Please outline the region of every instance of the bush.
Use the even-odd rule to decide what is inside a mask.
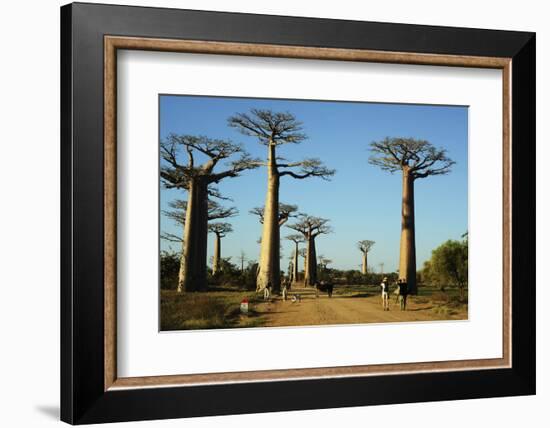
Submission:
[[[171,253],[164,251],[160,255],[160,283],[161,289],[170,290],[174,290],[177,288],[180,263],[180,258],[179,254],[175,253]]]

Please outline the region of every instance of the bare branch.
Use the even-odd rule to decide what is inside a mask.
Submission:
[[[229,169],[219,173],[211,174],[208,180],[209,183],[217,183],[223,179],[227,177],[235,177],[239,176],[241,172],[250,169],[254,169],[263,164],[259,159],[255,158],[251,158],[248,154],[243,154],[240,158],[228,164]]]
[[[264,207],[254,207],[248,212],[251,214],[255,215],[259,217],[259,221],[262,225],[263,224],[264,216]]]
[[[170,233],[165,232],[161,233],[161,239],[171,242],[181,243],[183,242],[183,238],[171,233]]]
[[[305,159],[299,162],[284,164],[279,164],[278,167],[285,167],[286,164],[288,168],[289,167],[300,167],[299,172],[295,172],[290,170],[284,170],[279,173],[280,176],[288,175],[296,179],[304,179],[312,176],[321,178],[327,180],[333,175],[335,174],[335,170],[327,168],[322,162],[322,161],[316,158],[311,158],[309,159]]]
[[[208,221],[213,220],[233,217],[238,214],[238,209],[235,207],[231,207],[227,208],[223,207],[215,201],[209,200],[208,203]]]
[[[181,225],[185,225],[187,205],[187,201],[183,200],[174,200],[169,203],[169,205],[172,210],[162,210],[163,215]],[[232,217],[238,214],[237,208],[233,207],[225,208],[215,201],[209,200],[208,203],[208,221],[213,220]]]

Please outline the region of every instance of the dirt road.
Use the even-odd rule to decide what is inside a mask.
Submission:
[[[393,322],[414,321],[426,321],[447,319],[467,319],[467,311],[458,311],[454,313],[442,315],[433,310],[435,306],[430,302],[426,302],[413,296],[409,297],[407,311],[400,311],[394,295],[390,295],[390,311],[383,311],[379,293],[349,293],[337,289],[331,299],[324,293],[320,293],[319,297],[315,297],[315,291],[311,288],[293,288],[288,297],[298,294],[302,297],[300,302],[293,303],[290,299],[284,302],[280,297],[275,297],[271,302],[261,303],[255,309],[258,316],[262,318],[262,326],[286,326],[340,324]]]

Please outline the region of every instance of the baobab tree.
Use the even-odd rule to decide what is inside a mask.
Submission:
[[[289,176],[295,179],[304,179],[310,177],[319,177],[327,179],[334,174],[334,170],[328,169],[319,159],[311,158],[293,162],[277,157],[276,148],[284,144],[298,144],[306,140],[302,125],[293,115],[287,112],[275,112],[268,110],[253,109],[248,113],[239,113],[227,119],[230,126],[235,128],[245,135],[257,138],[260,143],[268,148],[267,161],[261,164],[267,168],[267,175],[268,179],[264,213],[259,270],[257,278],[257,290],[262,290],[270,283],[275,291],[280,288],[279,247],[280,242],[279,229],[279,189],[281,177]]]
[[[171,210],[164,210],[162,214],[171,219],[177,224],[182,227],[183,232],[181,236],[166,232],[161,234],[161,238],[171,242],[177,242],[181,244],[182,248],[180,260],[180,265],[178,277],[178,285],[183,281],[185,264],[184,261],[185,241],[184,236],[187,207],[187,201],[183,200],[175,200],[168,203]],[[208,221],[223,219],[235,216],[238,212],[237,208],[233,207],[226,208],[221,206],[218,202],[212,200],[208,200],[207,217]],[[181,290],[178,286],[178,291],[182,291]]]
[[[278,213],[278,223],[279,227],[283,225],[287,222],[289,218],[297,216],[298,207],[295,205],[280,203]],[[249,212],[259,217],[260,224],[264,224],[264,214],[265,210],[264,207],[254,207]]]
[[[232,225],[230,223],[222,222],[216,222],[208,225],[209,232],[214,233],[215,237],[214,248],[214,252],[212,270],[213,275],[217,275],[220,271],[221,257],[221,239],[233,231]]]
[[[327,224],[330,220],[305,214],[299,214],[299,222],[286,226],[302,234],[307,244],[306,250],[307,250],[306,256],[304,281],[304,285],[307,286],[313,284],[317,281],[317,262],[315,240],[319,235],[331,233],[333,229]]]
[[[239,258],[241,266],[241,274],[243,274],[244,270],[244,262],[248,259],[246,258],[246,254],[242,249],[239,256]]]
[[[323,255],[319,255],[318,258],[318,264],[320,268],[321,272],[320,275],[322,280],[326,280],[327,278],[327,271],[328,265],[332,263],[332,260],[328,258]]]
[[[414,184],[415,180],[435,175],[443,175],[449,173],[454,162],[448,157],[445,149],[435,147],[428,141],[409,138],[386,138],[381,141],[375,141],[370,144],[372,155],[369,160],[371,164],[379,167],[383,170],[392,173],[402,171],[402,209],[399,276],[408,283],[409,291],[413,294],[417,294],[416,273],[415,223],[414,214]]]
[[[299,250],[299,254],[303,259],[303,266],[304,276],[307,269],[307,246],[306,248],[302,248]],[[304,242],[306,242],[305,239]]]
[[[206,289],[206,276],[208,205],[209,192],[216,193],[212,186],[227,178],[238,177],[243,171],[258,167],[257,160],[252,159],[243,149],[241,145],[235,144],[228,140],[219,140],[201,136],[179,135],[171,134],[160,143],[161,165],[160,175],[165,188],[181,189],[186,190],[188,195],[186,210],[184,240],[184,246],[182,258],[182,276],[178,281],[178,291],[197,291]],[[232,159],[223,171],[217,171],[220,161]],[[194,160],[197,153],[203,161],[199,163]]]
[[[280,249],[280,227],[286,223],[288,219],[295,216],[298,210],[298,206],[289,204],[279,203],[278,217],[278,228],[274,231],[276,232],[271,241],[272,245],[277,245]],[[249,211],[250,213],[258,216],[261,224],[264,225],[264,215],[265,211],[264,207],[256,207]],[[279,253],[278,259],[273,262],[272,268],[280,272],[280,264],[281,252],[280,251],[272,251],[273,254]],[[274,283],[272,283],[274,293],[275,292],[279,291],[279,287]],[[260,238],[260,245],[262,241],[262,238]],[[261,248],[263,248],[262,244]]]
[[[357,243],[357,248],[361,251],[362,255],[362,259],[361,272],[365,276],[368,272],[368,263],[367,257],[368,253],[371,249],[375,242],[370,240],[362,240]]]
[[[292,258],[293,258],[292,263],[292,282],[294,283],[298,282],[299,273],[298,260],[300,252],[299,251],[299,244],[305,242],[303,235],[297,234],[292,234],[287,236],[286,235],[286,239],[294,242],[295,246]]]

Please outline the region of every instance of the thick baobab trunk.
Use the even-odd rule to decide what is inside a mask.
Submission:
[[[185,266],[185,244],[185,228],[184,228],[181,252],[179,270],[178,274],[178,278],[177,291],[178,293],[183,291],[183,285]]]
[[[304,285],[307,286],[314,284],[317,280],[317,267],[315,243],[315,237],[309,237],[307,244],[307,253],[305,270]]]
[[[399,274],[400,278],[404,278],[408,285],[410,294],[417,294],[416,273],[415,229],[414,212],[414,178],[406,167],[403,171],[403,184],[402,207],[402,223],[400,249],[400,257]]]
[[[363,252],[362,259],[362,266],[361,273],[365,276],[368,272],[367,257],[367,253],[365,252]]]
[[[199,179],[191,180],[189,187],[187,208],[184,234],[185,238],[182,259],[180,267],[177,291],[182,292],[197,291],[206,289],[206,252],[208,212],[207,207],[208,202],[206,184]]]
[[[261,291],[271,284],[273,291],[278,292],[280,288],[280,261],[279,256],[280,250],[279,233],[279,175],[276,164],[275,145],[271,143],[268,147],[269,151],[268,156],[268,185],[264,210],[263,226],[261,242],[259,273],[257,277],[257,291]]]
[[[276,222],[276,227],[274,231],[272,242],[272,256],[273,258],[271,280],[272,287],[272,291],[277,293],[280,292],[280,275],[281,271],[280,266],[280,234],[279,213],[279,206],[277,201],[277,209],[275,216]],[[277,183],[277,199],[278,201],[278,185]],[[278,177],[277,180],[278,183]]]
[[[215,235],[213,263],[212,272],[214,276],[220,272],[221,254],[221,239],[220,235],[216,233]]]
[[[299,258],[298,248],[298,244],[296,241],[295,246],[295,248],[293,260],[292,280],[293,284],[298,282],[299,270],[298,264]]]
[[[306,249],[306,254],[304,258],[304,262],[303,273],[304,271],[303,280],[305,286],[305,277],[308,267],[307,268],[308,264],[307,255],[307,251]]]

